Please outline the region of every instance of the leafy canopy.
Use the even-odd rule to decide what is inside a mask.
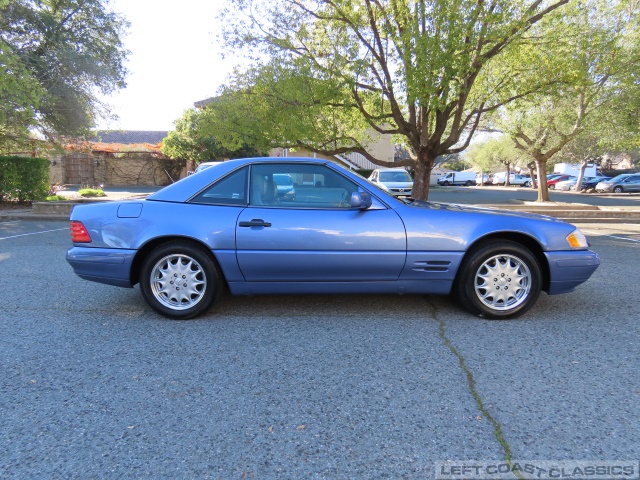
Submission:
[[[107,0],[0,0],[0,98],[3,102],[0,117],[0,134],[25,135],[26,128],[34,126],[49,137],[76,134],[93,125],[97,115],[108,115],[108,108],[99,99],[99,94],[105,95],[125,86],[126,71],[124,64],[128,52],[124,48],[121,39],[128,24],[122,17],[107,8]]]
[[[167,137],[163,140],[162,153],[174,159],[189,160],[199,163],[212,160],[222,160],[231,158],[259,156],[258,150],[246,143],[239,144],[230,149],[223,147],[220,140],[202,128],[206,121],[209,110],[200,110],[190,109],[185,111],[182,117],[175,122],[176,130],[169,132]]]
[[[363,0],[272,0],[268,1],[232,0],[228,11],[224,12],[226,46],[246,53],[253,63],[250,68],[237,71],[220,95],[228,99],[220,104],[216,127],[231,126],[227,141],[233,142],[241,133],[250,135],[271,146],[301,146],[326,154],[357,152],[381,166],[385,163],[371,155],[366,148],[372,137],[364,131],[393,135],[410,153],[412,159],[403,163],[416,165],[415,196],[426,200],[431,169],[437,157],[458,153],[466,149],[483,116],[512,101],[552,85],[560,75],[552,65],[533,68],[534,60],[543,56],[524,36],[530,28],[569,1],[499,0],[484,2],[468,0]],[[505,55],[515,60],[504,62]]]

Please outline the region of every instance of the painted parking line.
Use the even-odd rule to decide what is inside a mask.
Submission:
[[[640,240],[624,237],[622,237],[614,235],[604,234],[597,232],[590,232],[582,229],[583,233],[590,235],[599,236],[603,236],[615,239],[629,241],[635,243],[640,243]]]
[[[63,228],[33,232],[20,234],[4,237],[0,237],[0,240],[3,240],[16,238],[26,236],[35,235],[53,232],[59,231],[70,230],[68,229],[70,228],[67,227]]]

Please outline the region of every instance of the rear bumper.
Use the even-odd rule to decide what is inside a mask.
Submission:
[[[548,294],[559,294],[573,291],[579,285],[589,279],[600,263],[599,256],[594,252],[586,250],[580,251],[546,252],[545,255],[547,258],[550,270],[550,282]]]
[[[72,247],[67,251],[66,259],[77,275],[86,280],[122,287],[132,287],[130,279],[130,273],[131,267],[136,250],[77,247]]]

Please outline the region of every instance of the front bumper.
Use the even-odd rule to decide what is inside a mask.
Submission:
[[[77,275],[86,280],[122,287],[132,287],[130,276],[131,266],[137,250],[78,247],[69,248],[66,255],[66,259]]]
[[[550,283],[547,293],[551,295],[564,293],[573,291],[579,285],[587,281],[600,264],[599,256],[594,252],[587,250],[579,251],[544,252],[548,262],[550,270]]]

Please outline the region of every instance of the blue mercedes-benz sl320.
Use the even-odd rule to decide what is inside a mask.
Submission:
[[[235,295],[317,293],[453,294],[468,311],[489,319],[506,319],[521,315],[532,307],[542,290],[550,294],[570,292],[590,277],[600,263],[598,255],[588,249],[586,237],[574,226],[552,217],[398,198],[331,161],[311,158],[248,158],[222,162],[179,181],[142,200],[101,203],[75,206],[71,215],[72,246],[65,256],[77,275],[84,279],[127,288],[139,283],[144,300],[154,310],[171,318],[186,319],[200,315],[212,306],[226,287]],[[289,178],[287,189],[279,189],[275,179]]]

